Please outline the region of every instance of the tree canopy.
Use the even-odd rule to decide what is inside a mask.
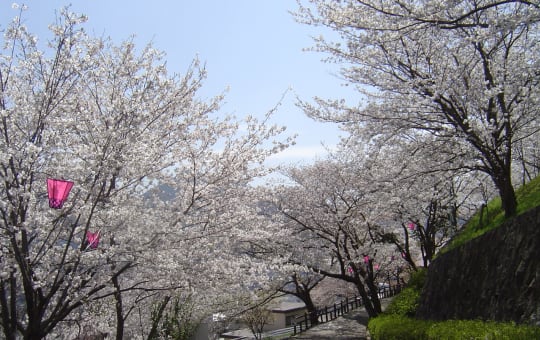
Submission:
[[[298,21],[309,25],[326,27],[336,32],[339,38],[317,37],[314,49],[326,53],[329,61],[342,64],[342,77],[366,97],[366,102],[359,107],[349,107],[339,101],[317,99],[317,104],[302,103],[306,113],[316,118],[340,122],[356,137],[363,140],[383,140],[388,143],[401,143],[415,140],[418,145],[435,146],[441,157],[439,166],[425,171],[463,170],[480,171],[490,176],[501,197],[506,215],[510,216],[516,213],[516,200],[512,182],[512,167],[516,146],[525,143],[532,147],[538,139],[539,76],[538,68],[540,7],[537,1],[462,0],[450,3],[431,0],[384,1],[335,1],[313,0],[306,3],[299,1],[300,7],[296,15]]]
[[[152,306],[161,304],[172,297],[197,299],[195,311],[200,317],[225,308],[228,303],[237,301],[258,275],[248,257],[236,252],[233,234],[242,232],[246,212],[244,200],[249,181],[268,172],[262,165],[266,157],[285,148],[292,140],[282,136],[283,128],[249,117],[242,119],[218,113],[223,95],[204,101],[199,100],[197,94],[207,74],[196,58],[183,74],[170,74],[165,64],[164,54],[150,45],[140,48],[130,39],[117,46],[107,38],[92,38],[81,28],[86,18],[64,9],[51,28],[51,38],[44,43],[28,31],[19,15],[4,31],[0,61],[0,322],[5,339],[38,339],[47,336],[79,337],[83,334],[116,334],[116,338],[146,336],[150,330]],[[47,178],[67,179],[74,183],[68,199],[59,210],[49,208],[47,198]],[[101,239],[88,248],[87,234]]]

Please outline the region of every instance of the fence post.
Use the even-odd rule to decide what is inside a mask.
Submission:
[[[328,321],[328,308],[329,307],[325,306],[325,317],[327,323]]]

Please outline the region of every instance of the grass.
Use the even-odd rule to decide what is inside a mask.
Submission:
[[[501,199],[498,197],[489,202],[486,207],[479,210],[465,225],[461,232],[453,238],[451,242],[444,248],[440,251],[443,253],[455,248],[501,225],[505,220],[504,212],[501,206]],[[521,214],[533,208],[540,206],[540,177],[538,177],[516,190],[516,195],[518,203],[517,211],[517,215]]]
[[[416,319],[401,315],[384,314],[369,321],[368,329],[373,340],[462,340],[466,339],[483,340],[519,340],[540,339],[540,328],[526,325],[517,325],[511,322],[497,322],[477,320],[449,320],[440,322]]]

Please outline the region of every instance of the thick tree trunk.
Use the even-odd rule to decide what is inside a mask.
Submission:
[[[501,200],[501,206],[505,213],[505,217],[508,218],[516,215],[517,211],[517,200],[514,189],[512,185],[510,174],[502,174],[495,179],[495,183],[499,192]]]
[[[368,288],[369,297],[369,301],[373,309],[373,315],[368,311],[369,316],[372,317],[376,316],[381,313],[382,313],[382,309],[380,301],[378,295],[378,289],[377,285],[375,281],[373,265],[373,259],[369,260],[367,275],[365,278],[365,283]],[[367,306],[367,301],[365,305]]]
[[[382,313],[382,309],[379,297],[378,296],[378,288],[375,283],[372,276],[371,276],[369,282],[365,283],[368,285],[369,291],[370,302],[373,308],[374,313],[378,314]]]
[[[42,323],[44,311],[36,300],[38,299],[29,300],[28,296],[26,299],[27,303],[33,300],[34,304],[32,307],[27,304],[27,311],[28,321],[26,329],[24,333],[23,340],[36,340],[45,338],[47,332],[45,331]]]
[[[123,308],[123,304],[120,286],[118,280],[118,276],[113,276],[112,281],[116,290],[114,296],[116,301],[115,305],[117,325],[116,326],[116,340],[122,340],[124,336],[124,325]]]
[[[2,318],[1,323],[5,339],[8,340],[16,340],[16,310],[13,296],[13,288],[15,284],[15,280],[12,273],[11,275],[10,282],[10,287],[6,287],[5,281],[0,281],[0,298],[1,314]],[[11,297],[11,305],[8,301],[8,296],[10,289],[12,294]]]
[[[317,310],[313,302],[309,293],[305,295],[305,296],[302,300],[304,301],[309,317],[311,325],[317,325],[319,322],[318,317]]]
[[[26,331],[24,335],[24,340],[34,340],[43,339],[46,335],[41,328],[41,326],[39,322],[38,322],[32,321],[34,322],[29,322]]]
[[[371,299],[368,295],[362,283],[357,283],[356,286],[359,293],[362,299],[362,301],[367,312],[370,318],[378,316],[380,313],[380,309],[378,312],[376,307]]]

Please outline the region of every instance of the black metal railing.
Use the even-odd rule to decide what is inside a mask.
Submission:
[[[294,333],[295,335],[305,331],[318,324],[329,322],[355,309],[363,306],[363,302],[360,296],[355,296],[350,298],[348,297],[338,303],[335,302],[333,306],[326,306],[311,313],[316,313],[316,317],[306,312],[304,315],[296,317],[293,327]],[[388,298],[397,294],[401,291],[402,287],[401,285],[394,285],[396,286],[383,287],[379,289],[378,294],[379,298]]]

